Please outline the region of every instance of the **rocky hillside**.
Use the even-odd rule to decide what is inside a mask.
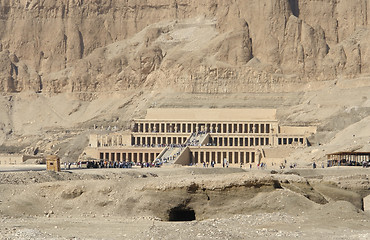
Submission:
[[[366,60],[370,55],[368,5],[366,0],[343,1],[329,0],[316,1],[310,0],[237,0],[233,1],[211,0],[204,1],[188,0],[133,0],[99,1],[65,0],[48,1],[40,0],[0,0],[0,92],[18,92],[30,90],[36,92],[76,92],[117,91],[143,87],[153,88],[166,86],[192,93],[219,93],[242,92],[290,91],[308,82],[370,74],[370,63]]]

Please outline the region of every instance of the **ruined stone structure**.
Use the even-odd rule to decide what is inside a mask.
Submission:
[[[272,109],[148,109],[146,119],[135,119],[132,126],[132,130],[129,134],[115,133],[104,135],[91,135],[89,147],[84,151],[94,159],[113,161],[147,162],[162,161],[185,165],[204,164],[209,164],[213,162],[218,166],[226,165],[237,166],[248,164],[255,165],[261,162],[264,157],[264,149],[294,146],[308,146],[307,137],[315,132],[315,127],[296,127],[280,126],[276,117],[276,110]]]
[[[0,165],[13,165],[22,164],[26,162],[28,160],[34,159],[36,162],[36,160],[40,160],[41,163],[42,161],[43,160],[39,158],[41,157],[35,156],[31,156],[20,154],[0,154]]]

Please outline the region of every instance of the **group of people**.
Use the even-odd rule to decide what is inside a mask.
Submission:
[[[132,147],[146,147],[150,148],[159,147],[166,147],[169,145],[165,144],[145,144],[139,145],[141,144],[135,144],[137,145],[132,145]]]
[[[64,170],[71,169],[71,166],[75,164],[76,168],[82,168],[86,163],[86,168],[132,168],[132,167],[135,163],[130,162],[110,161],[105,160],[102,160],[98,161],[88,161],[84,162],[80,161],[77,162],[72,164],[71,162],[67,163],[66,161],[64,164]]]
[[[264,169],[267,167],[266,163],[260,162],[262,163],[258,163],[257,165],[257,169],[261,169],[259,168]]]
[[[209,162],[203,162],[203,166],[204,168],[208,168],[209,166]],[[212,168],[214,168],[216,163],[214,162],[216,161],[211,161],[210,165],[211,165]]]
[[[101,160],[99,161],[101,162],[90,162],[92,163],[91,167],[94,168],[132,168],[132,167],[134,163],[130,162],[113,161]],[[89,168],[89,165],[86,167]]]
[[[199,146],[199,140],[197,139],[192,139],[191,141],[187,142],[186,146]]]

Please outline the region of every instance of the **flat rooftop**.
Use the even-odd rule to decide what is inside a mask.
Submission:
[[[180,108],[151,108],[147,110],[146,120],[163,120],[167,121],[170,120],[177,121],[175,120],[204,121],[246,121],[250,120],[255,121],[255,120],[262,121],[276,121],[276,109],[230,109],[226,108],[222,109],[215,109],[193,108],[182,109]]]

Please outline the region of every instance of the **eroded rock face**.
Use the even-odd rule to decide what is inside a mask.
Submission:
[[[47,1],[25,0],[12,1],[0,0],[0,92],[40,91],[57,93],[62,92],[87,92],[121,90],[141,87],[160,88],[164,86],[189,92],[215,93],[275,91],[295,89],[305,82],[332,79],[338,76],[353,77],[370,72],[370,66],[366,60],[369,53],[368,5],[366,0],[346,1],[279,0],[275,1],[240,0],[232,2],[218,0],[198,1],[193,0],[131,1],[92,1],[70,0]]]
[[[28,65],[23,62],[19,62],[18,57],[14,54],[12,54],[7,50],[0,52],[0,92],[15,92],[26,91],[30,90],[36,92],[41,91],[41,79],[39,75],[33,69],[29,69]]]

